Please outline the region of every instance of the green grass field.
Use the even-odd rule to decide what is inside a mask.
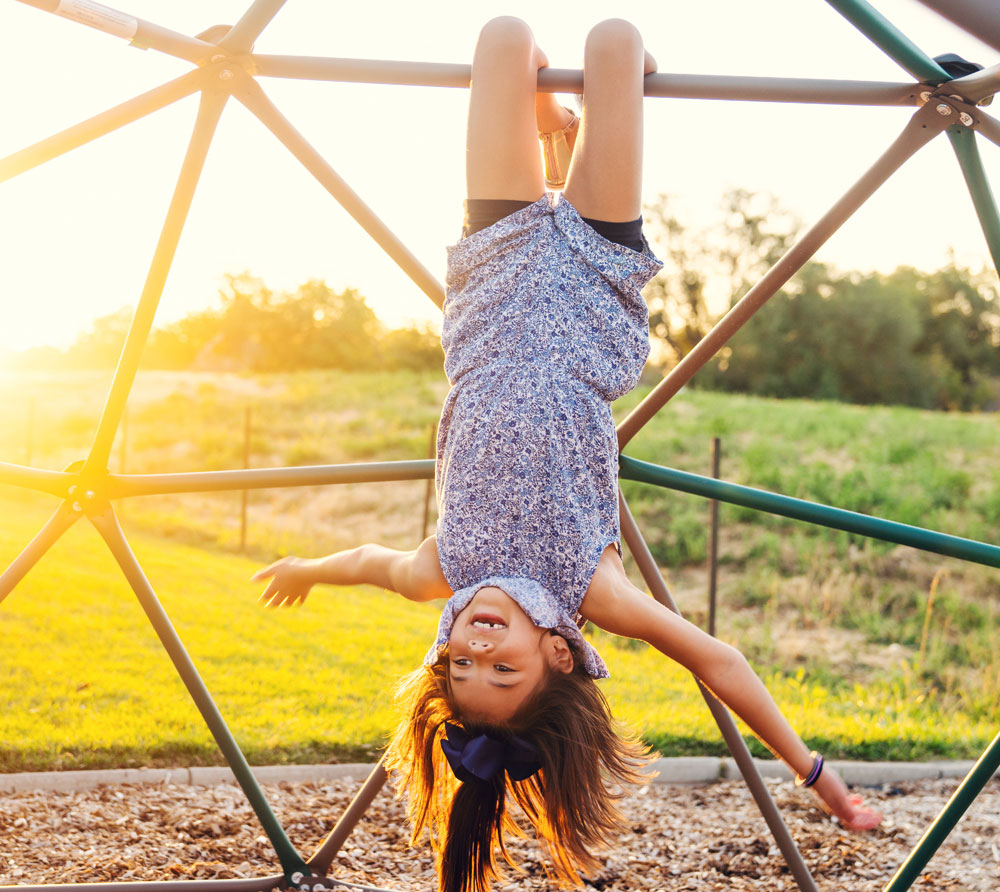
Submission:
[[[437,610],[370,588],[317,590],[303,609],[273,613],[258,608],[248,577],[262,562],[284,552],[317,553],[376,537],[390,544],[411,544],[417,539],[424,484],[375,485],[252,494],[249,555],[234,552],[238,495],[147,498],[122,504],[123,524],[149,577],[232,729],[254,764],[371,758],[392,724],[391,691],[395,678],[417,665],[433,636]],[[719,630],[749,655],[793,723],[811,745],[837,757],[905,759],[976,756],[1000,726],[1000,635],[996,632],[997,571],[724,507]],[[85,520],[66,536],[0,607],[4,686],[0,702],[0,770],[206,763],[221,761],[200,718],[105,547]],[[726,478],[992,542],[1000,516],[1000,474],[996,469],[997,418],[685,392],[627,450],[635,457],[704,473],[710,436],[722,436]],[[243,404],[254,402],[254,465],[422,457],[444,384],[437,376],[311,374],[268,378],[153,376],[140,384],[129,418],[126,464],[130,472],[239,466]],[[665,754],[721,753],[725,748],[691,680],[662,656],[637,643],[609,641],[597,634],[613,676],[604,686],[617,714]],[[705,503],[695,498],[630,484],[627,495],[683,608],[697,622],[704,614]],[[33,464],[57,468],[85,454],[106,380],[95,376],[73,380],[33,379],[3,394],[8,406],[34,397]],[[0,492],[0,563],[15,556],[55,506],[54,500],[4,487]],[[0,437],[0,459],[23,461],[25,431],[12,423]]]

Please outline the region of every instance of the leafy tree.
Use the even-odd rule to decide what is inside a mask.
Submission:
[[[989,378],[996,375],[999,334],[989,321],[997,306],[996,296],[976,290],[967,272],[953,269],[926,276],[905,268],[888,275],[855,273],[837,276],[823,264],[809,263],[785,292],[779,292],[753,317],[695,380],[700,386],[772,396],[805,397],[863,403],[896,403],[929,408],[975,409],[987,405],[993,392]],[[954,318],[954,298],[943,297],[962,294],[960,319]]]
[[[390,369],[408,369],[417,370],[441,368],[444,362],[444,356],[440,341],[440,334],[429,326],[409,326],[388,330],[383,334],[380,342],[383,367]]]
[[[90,329],[79,336],[67,353],[65,365],[72,368],[89,369],[113,368],[121,352],[133,315],[133,308],[125,306],[112,313],[95,319]]]
[[[799,220],[781,209],[773,196],[756,194],[742,189],[732,189],[722,197],[722,222],[692,235],[672,212],[670,196],[662,194],[644,209],[647,235],[657,254],[664,262],[664,270],[647,286],[645,297],[650,309],[650,331],[666,348],[666,358],[671,365],[680,359],[708,332],[714,320],[709,305],[728,308],[740,298],[788,248],[799,230]]]
[[[890,274],[837,273],[826,265],[810,261],[762,308],[691,382],[696,386],[770,395],[832,399],[862,403],[900,403],[922,407],[972,409],[993,404],[1000,394],[1000,302],[994,274],[974,274],[953,264],[929,274],[903,267]],[[647,287],[651,334],[663,344],[662,354],[668,365],[681,359],[708,331],[718,315],[709,309],[731,307],[787,250],[798,232],[799,222],[779,208],[774,198],[734,189],[724,196],[722,222],[699,232],[690,234],[672,212],[666,195],[645,209],[650,240],[665,263],[664,271]]]
[[[194,362],[201,368],[228,368],[270,372],[317,368],[361,369],[378,367],[378,319],[356,289],[335,292],[323,282],[314,280],[304,283],[292,294],[275,294],[259,280],[244,274],[239,276],[227,276],[227,287],[221,292],[222,308],[213,319],[209,316],[205,321],[214,324],[214,334],[201,348]]]

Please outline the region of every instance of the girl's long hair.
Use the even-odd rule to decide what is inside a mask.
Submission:
[[[491,880],[499,874],[498,853],[510,866],[516,866],[503,841],[507,834],[526,835],[506,807],[508,794],[519,807],[552,859],[550,875],[562,885],[579,885],[579,871],[593,871],[600,866],[590,849],[607,845],[622,819],[616,802],[623,795],[619,786],[647,779],[648,748],[632,736],[620,734],[606,700],[591,677],[578,664],[569,675],[552,671],[540,689],[509,723],[489,724],[459,715],[451,705],[448,658],[445,653],[433,665],[421,667],[402,680],[396,695],[403,714],[389,745],[386,765],[400,774],[399,794],[405,798],[415,844],[426,829],[436,854],[440,892],[487,892]],[[514,781],[504,772],[490,782],[475,779],[461,783],[452,773],[440,745],[445,721],[461,724],[470,736],[486,732],[503,737],[515,733],[532,741],[540,753],[541,769],[525,781]]]

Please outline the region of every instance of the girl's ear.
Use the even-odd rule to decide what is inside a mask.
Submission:
[[[572,673],[574,666],[574,659],[572,650],[564,638],[555,632],[550,630],[545,643],[548,665],[550,669],[566,674]]]

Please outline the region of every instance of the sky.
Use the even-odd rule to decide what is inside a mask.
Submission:
[[[289,0],[257,41],[257,52],[468,63],[480,25],[495,15],[512,14],[527,19],[554,67],[579,67],[586,30],[611,14],[634,21],[663,72],[840,78],[908,82],[912,79],[822,0],[711,0],[681,3],[674,0],[558,3],[384,0],[353,4]],[[41,344],[66,345],[95,318],[137,301],[194,122],[198,98],[191,97],[0,185],[0,353]],[[225,274],[249,272],[278,292],[318,278],[336,289],[356,286],[387,325],[438,320],[438,310],[259,122],[235,101],[229,101],[216,134],[157,314],[158,325],[217,303]],[[772,194],[807,225],[820,216],[895,138],[914,110],[659,99],[647,101],[644,188],[648,200],[667,193],[677,215],[693,229],[718,221],[721,196],[733,186]],[[278,107],[437,277],[444,279],[445,246],[457,240],[461,211],[467,90],[291,81],[260,77],[259,82]],[[184,62],[11,0],[0,0],[0,158],[191,69]],[[904,264],[932,271],[954,259],[978,270],[989,256],[949,142],[942,136],[920,151],[816,256],[841,270],[889,270]],[[950,51],[989,66],[999,54],[912,0],[876,0],[874,6],[931,56]],[[250,0],[124,0],[114,8],[189,35],[239,18]],[[1000,149],[984,141],[980,151],[993,182],[1000,182]]]

